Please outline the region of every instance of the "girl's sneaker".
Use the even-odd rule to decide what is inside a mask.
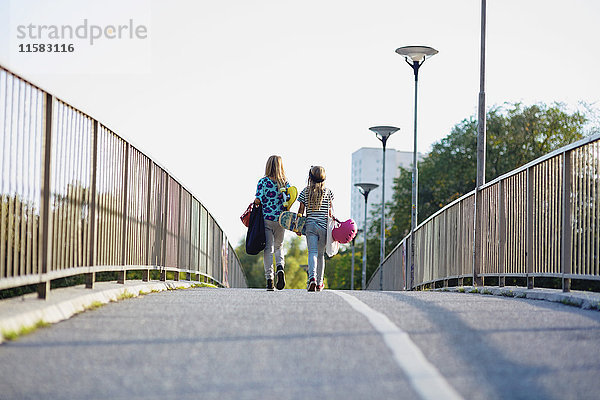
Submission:
[[[313,277],[309,282],[307,286],[307,291],[310,292],[315,292],[317,286],[316,281]]]
[[[285,275],[284,271],[283,266],[279,265],[281,266],[277,266],[277,271],[276,275],[277,277],[276,288],[279,290],[283,290],[285,286],[286,282],[285,281]]]
[[[323,283],[319,283],[321,284],[317,285],[316,290],[318,292],[322,291],[324,287],[324,284]]]
[[[274,289],[273,283],[273,279],[267,279],[267,283],[266,288],[267,291],[273,291]]]

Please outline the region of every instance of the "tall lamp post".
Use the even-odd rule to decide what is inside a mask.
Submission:
[[[480,275],[481,251],[481,221],[482,217],[481,204],[481,192],[480,188],[485,182],[486,144],[486,120],[485,97],[485,66],[486,22],[486,0],[481,0],[481,28],[480,51],[480,89],[478,99],[478,124],[477,147],[477,164],[476,185],[475,208],[474,256],[473,259],[473,285],[478,286],[482,285],[483,281]],[[527,279],[528,288],[533,289],[533,282],[529,276]],[[499,282],[502,287],[504,278],[502,277]]]
[[[424,63],[425,59],[438,53],[438,51],[430,47],[422,46],[406,46],[396,49],[396,53],[404,57],[406,62],[413,70],[415,79],[414,102],[414,126],[413,149],[412,189],[411,231],[411,273],[414,269],[415,245],[414,234],[417,224],[417,199],[418,181],[417,158],[417,104],[418,82],[418,74],[420,66]],[[410,276],[407,270],[405,286],[408,290],[412,289],[412,272]]]
[[[362,259],[363,263],[362,274],[362,290],[366,290],[366,272],[367,250],[367,204],[368,196],[371,191],[378,187],[378,184],[364,183],[356,183],[355,185],[363,196],[365,201],[364,223],[364,227],[363,232],[364,232],[363,243],[363,252]]]
[[[383,145],[383,155],[382,178],[382,186],[381,221],[380,266],[380,290],[383,290],[383,263],[385,255],[385,155],[386,143],[389,137],[395,132],[399,130],[399,128],[388,126],[377,126],[369,128],[369,129],[374,132]]]
[[[352,240],[352,246],[351,244],[352,249],[352,253],[351,272],[351,279],[350,290],[354,290],[354,278],[355,258],[355,244],[356,236],[357,236],[363,232],[362,228],[357,230],[357,234]]]

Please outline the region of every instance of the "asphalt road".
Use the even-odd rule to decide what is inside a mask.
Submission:
[[[308,293],[303,290],[268,291],[247,289],[216,290],[203,288],[158,293],[107,305],[0,346],[0,399],[321,399],[416,399],[420,396],[411,384],[411,371],[406,372],[392,355],[382,336],[365,317],[334,292]],[[541,301],[468,294],[429,292],[346,292],[384,315],[410,338],[457,393],[466,399],[595,399],[600,397],[600,312]]]

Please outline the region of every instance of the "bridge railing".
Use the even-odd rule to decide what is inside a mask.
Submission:
[[[45,297],[50,287],[50,280],[85,273],[87,287],[93,287],[96,272],[119,271],[119,281],[124,282],[127,270],[141,270],[144,281],[150,279],[150,270],[158,270],[163,281],[168,271],[173,272],[176,280],[182,272],[188,277],[224,286],[245,287],[246,281],[239,261],[221,228],[201,202],[163,167],[98,121],[0,66],[0,206],[0,290],[37,283],[40,297]]]
[[[379,290],[380,273],[383,273],[383,290],[400,290],[439,284],[448,285],[448,281],[456,279],[460,286],[465,278],[497,278],[500,286],[504,285],[506,277],[527,278],[528,286],[533,287],[535,277],[562,278],[563,290],[570,290],[570,279],[600,280],[600,135],[595,135],[559,149],[485,184],[478,195],[482,214],[481,233],[478,244],[474,238],[476,191],[471,192],[451,203],[421,223],[415,231],[415,261],[411,264],[410,233],[393,249],[370,279],[367,288]],[[481,257],[477,267],[474,262],[475,245],[481,247]]]

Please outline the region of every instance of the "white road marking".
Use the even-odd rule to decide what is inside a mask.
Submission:
[[[373,309],[352,295],[337,291],[330,291],[341,297],[357,311],[365,316],[371,324],[383,337],[386,344],[392,352],[394,358],[409,380],[412,386],[421,397],[428,400],[449,399],[463,399],[431,363],[427,360],[419,348],[413,343],[408,334],[399,328],[383,314]]]

